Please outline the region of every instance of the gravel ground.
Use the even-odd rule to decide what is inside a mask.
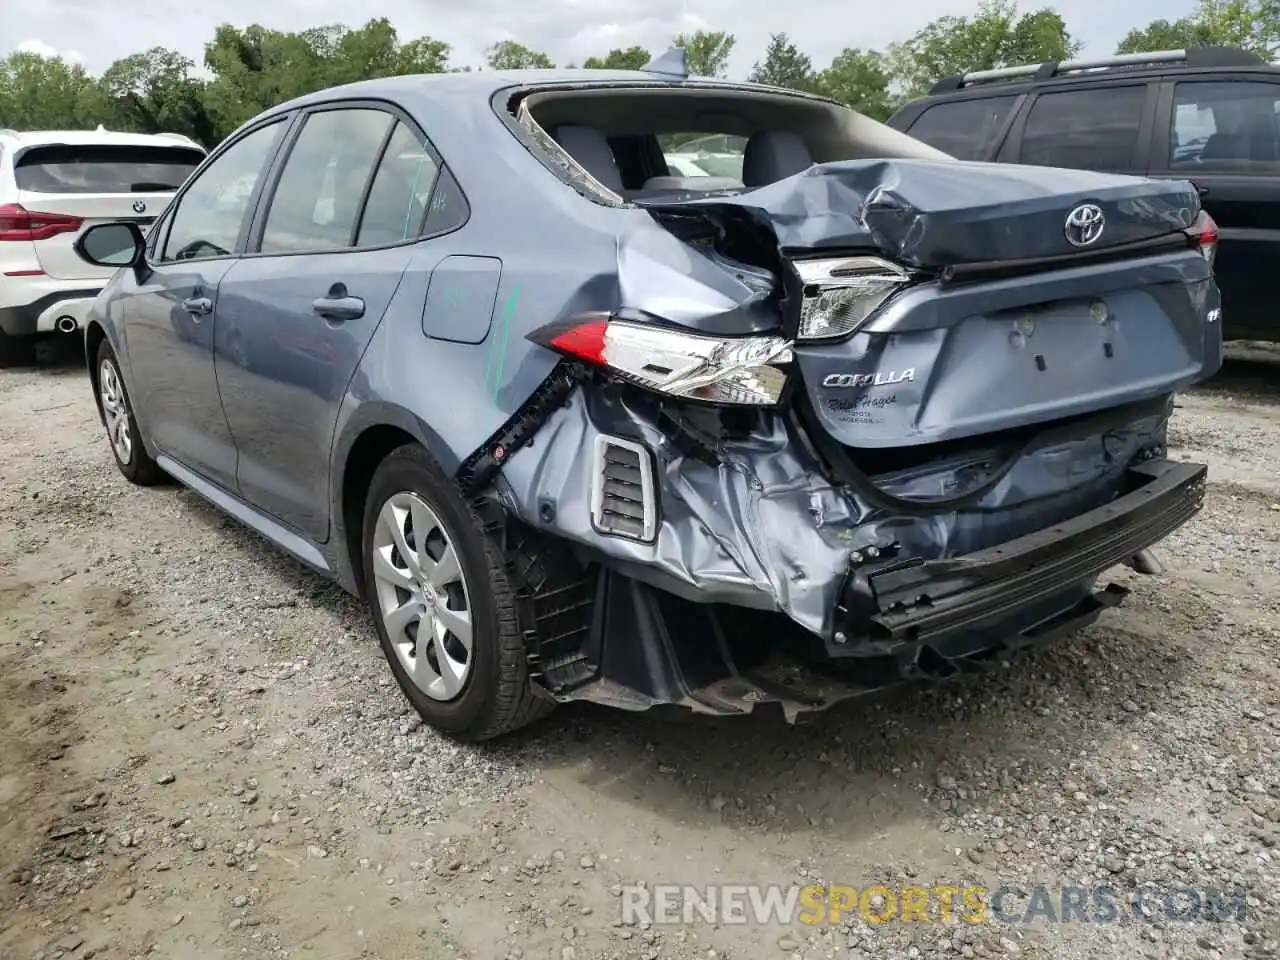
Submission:
[[[793,729],[772,713],[725,723],[567,708],[517,739],[478,749],[454,745],[423,729],[394,686],[361,608],[180,488],[133,489],[115,472],[79,367],[0,373],[0,957],[199,958],[506,958],[1017,957],[1270,957],[1280,955],[1280,645],[1280,353],[1259,348],[1183,399],[1172,428],[1172,455],[1211,463],[1210,495],[1203,513],[1157,551],[1170,569],[1159,579],[1117,574],[1135,593],[1094,628],[988,675],[859,702]],[[1084,924],[847,923],[817,927],[623,924],[618,889],[637,883],[750,883],[1110,885],[1123,891],[1143,883],[1249,888],[1245,921]]]

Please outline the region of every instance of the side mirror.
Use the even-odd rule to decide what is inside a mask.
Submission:
[[[141,263],[145,247],[145,240],[137,224],[126,222],[108,222],[94,225],[83,231],[74,244],[75,251],[85,261],[96,266],[112,268],[135,266]]]

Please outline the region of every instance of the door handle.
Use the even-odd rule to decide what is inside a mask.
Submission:
[[[365,303],[361,298],[350,296],[326,296],[313,300],[313,308],[315,312],[326,319],[337,321],[356,319],[362,317],[365,311]]]
[[[211,299],[207,297],[198,296],[184,299],[182,302],[183,309],[188,313],[194,316],[202,316],[210,314],[213,309],[213,304]]]

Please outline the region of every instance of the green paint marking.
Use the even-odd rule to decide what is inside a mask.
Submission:
[[[511,323],[519,302],[521,288],[517,285],[508,298],[498,322],[498,328],[495,332],[494,345],[490,353],[486,379],[490,381],[490,389],[495,401],[501,387]]]

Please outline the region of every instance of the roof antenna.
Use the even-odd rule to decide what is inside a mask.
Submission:
[[[666,52],[650,61],[641,68],[642,71],[681,79],[688,79],[689,75],[686,50],[680,46],[674,46]]]

